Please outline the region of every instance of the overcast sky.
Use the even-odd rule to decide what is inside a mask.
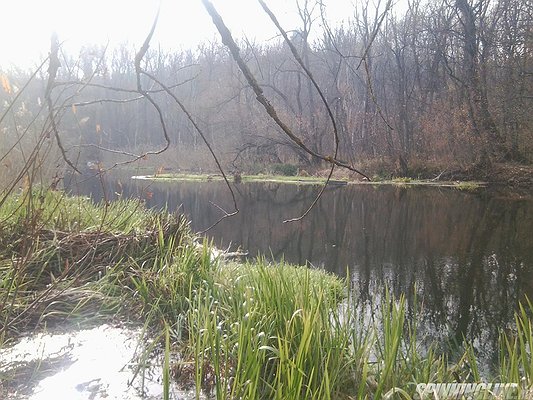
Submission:
[[[119,43],[126,42],[138,48],[142,43],[155,15],[159,0],[1,0],[2,21],[0,25],[1,46],[0,51],[0,68],[15,65],[27,68],[36,64],[40,58],[48,53],[51,33],[55,30],[68,52],[76,54],[83,43],[106,44],[109,40],[111,47]],[[158,42],[166,49],[174,49],[195,48],[200,42],[218,37],[214,27],[200,0],[162,0],[161,16],[153,42],[153,46]],[[277,33],[256,0],[212,0],[234,35],[241,38],[244,34],[251,39],[267,40]],[[268,3],[286,29],[298,27],[298,18],[295,0],[268,0]],[[328,18],[335,24],[354,15],[354,0],[326,0]]]

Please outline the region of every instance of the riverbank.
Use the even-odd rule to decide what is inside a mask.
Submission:
[[[238,183],[245,182],[266,182],[277,183],[300,184],[325,184],[326,178],[315,176],[294,176],[272,175],[261,174],[259,175],[241,175],[237,178]],[[224,177],[220,174],[199,174],[177,173],[164,173],[166,174],[142,175],[137,175],[132,177],[132,179],[141,180],[147,180],[159,182],[186,181],[195,182],[223,181]],[[236,177],[231,175],[227,177],[229,181],[236,182]],[[341,183],[346,184],[344,180]]]
[[[393,163],[382,161],[360,165],[359,169],[371,176],[373,182],[391,181],[404,179],[435,184],[452,184],[458,182],[481,182],[487,185],[502,186],[517,189],[531,189],[533,185],[533,166],[524,164],[504,163],[491,163],[487,165],[474,164],[465,166],[453,165],[434,165],[422,163],[402,172],[400,168]],[[351,181],[360,181],[361,177],[347,170],[337,169],[333,175],[335,179],[345,179]],[[329,169],[316,170],[314,175],[325,177],[329,173]]]
[[[351,180],[344,175],[341,175],[329,180],[328,184],[337,186],[352,185],[378,185],[427,186],[444,187],[470,191],[488,186],[486,182],[478,181],[446,181],[420,180],[409,178],[405,178],[383,179],[372,181]],[[327,177],[319,176],[290,176],[268,175],[243,175],[238,178],[230,177],[228,179],[236,183],[249,183],[253,182],[272,183],[304,185],[324,185],[327,181]],[[168,173],[170,174],[148,175],[136,175],[131,178],[135,180],[158,182],[199,182],[222,181],[224,180],[223,176],[218,174],[188,174]]]
[[[337,168],[333,174],[330,183],[339,185],[350,184],[368,184],[417,185],[447,187],[463,190],[473,190],[479,188],[488,187],[506,190],[515,193],[530,193],[533,189],[533,166],[518,164],[500,164],[494,163],[484,168],[477,165],[465,167],[453,166],[437,168],[424,166],[414,169],[403,176],[393,164],[381,163],[372,163],[364,167],[359,167],[372,177],[370,181],[364,179],[359,175],[348,170]],[[265,182],[295,184],[308,184],[317,185],[325,183],[330,171],[329,169],[317,169],[310,172],[290,165],[294,175],[257,174],[253,175],[238,174],[237,180],[235,175],[228,175],[228,180],[240,182]],[[196,173],[167,171],[163,173],[139,175],[135,174],[134,179],[162,182],[181,181],[223,181],[223,176],[218,173]]]
[[[214,257],[208,244],[200,245],[181,216],[147,210],[137,201],[122,201],[95,205],[87,199],[67,197],[62,192],[24,193],[10,198],[0,209],[0,219],[4,228],[0,234],[0,316],[4,324],[0,334],[0,342],[5,350],[20,337],[45,329],[56,331],[89,328],[106,324],[135,326],[145,332],[138,346],[143,349],[131,368],[144,369],[149,359],[160,364],[162,397],[170,396],[173,387],[192,390],[195,396],[216,394],[217,398],[311,399],[346,398],[414,398],[417,383],[440,382],[520,382],[528,389],[533,375],[529,350],[533,344],[529,306],[520,310],[517,316],[518,327],[502,337],[502,352],[499,368],[489,376],[481,376],[474,351],[468,346],[450,358],[440,352],[439,344],[421,347],[415,320],[407,320],[404,296],[393,299],[385,288],[377,316],[356,315],[357,297],[347,289],[350,282],[322,271],[280,263],[272,265],[263,260],[241,263]],[[20,388],[21,381],[36,384],[29,377],[39,377],[44,367],[49,375],[64,367],[42,359],[41,363],[0,365],[0,394],[3,389],[7,398]],[[65,385],[77,385],[82,382],[64,382]]]

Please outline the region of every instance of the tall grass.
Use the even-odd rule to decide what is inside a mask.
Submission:
[[[503,382],[509,382],[520,383],[520,393],[523,398],[533,398],[533,335],[532,320],[533,306],[530,300],[526,299],[524,303],[520,304],[518,310],[515,314],[515,330],[511,332],[502,332],[500,338],[500,350],[499,375]]]
[[[473,347],[466,345],[463,356],[453,362],[434,345],[422,348],[416,321],[407,319],[405,297],[394,298],[385,288],[381,306],[371,322],[358,313],[357,298],[348,288],[347,281],[322,271],[292,266],[282,262],[271,265],[263,259],[245,263],[226,262],[214,258],[209,245],[198,245],[183,217],[148,211],[139,202],[127,201],[97,205],[84,198],[72,198],[58,192],[35,192],[8,197],[0,209],[3,228],[0,235],[0,344],[26,330],[52,323],[92,324],[111,319],[129,320],[144,324],[148,334],[157,339],[162,356],[164,398],[170,398],[171,381],[194,387],[197,399],[205,393],[219,399],[365,399],[416,398],[416,383],[465,381],[478,382],[485,378],[503,382],[521,382],[523,396],[529,396],[533,376],[531,302],[519,307],[514,331],[502,333],[499,372],[491,377],[480,376]]]
[[[340,280],[322,272],[282,264],[270,267],[263,259],[251,264],[231,264],[222,266],[216,270],[213,283],[204,285],[192,294],[193,307],[189,311],[189,331],[199,333],[190,337],[192,353],[198,367],[198,375],[205,375],[205,368],[212,369],[216,377],[216,397],[220,399],[231,398],[277,398],[281,399],[328,398],[339,389],[341,383],[349,379],[348,357],[349,333],[339,323],[336,329],[332,329],[331,319],[332,311],[336,310],[344,294],[344,286]]]
[[[0,218],[3,228],[0,232],[0,317],[2,324],[0,330],[0,341],[44,322],[69,318],[88,319],[89,315],[102,316],[117,312],[125,291],[134,292],[135,279],[147,280],[157,272],[178,260],[191,264],[184,255],[194,245],[185,218],[173,215],[148,211],[137,201],[121,201],[109,204],[96,205],[86,198],[68,197],[60,192],[36,192],[10,196],[0,209]],[[147,271],[142,274],[136,273],[140,268]]]

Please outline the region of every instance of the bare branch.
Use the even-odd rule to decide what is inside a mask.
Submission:
[[[57,125],[55,119],[53,109],[53,103],[51,98],[51,94],[60,64],[58,56],[59,46],[57,35],[53,34],[51,41],[51,51],[49,59],[48,80],[45,92],[45,97],[48,107],[50,124],[60,151],[65,162],[75,171],[81,174],[81,173],[73,163],[69,159],[66,154],[66,151],[62,144]]]
[[[281,120],[276,111],[264,94],[259,84],[240,55],[240,51],[229,30],[220,16],[212,4],[209,0],[202,0],[204,6],[211,17],[221,36],[223,43],[227,46],[242,72],[256,95],[257,100],[262,104],[268,114],[284,132],[288,137],[309,154],[324,161],[347,169],[357,173],[368,179],[370,178],[352,166],[331,156],[327,156],[314,151],[305,145],[299,137],[295,135],[289,127]]]
[[[24,86],[19,91],[16,95],[14,99],[10,102],[7,108],[0,118],[0,125],[11,110],[17,101],[18,99],[36,76],[41,70],[48,61],[49,57],[47,57],[39,66],[33,73],[30,77],[26,82]]]
[[[234,192],[224,171],[211,145],[203,132],[183,103],[179,100],[175,94],[153,75],[143,70],[143,73],[163,88],[170,97],[175,101],[199,134],[206,145],[217,166],[218,169],[222,175],[225,182],[231,194],[235,210],[233,212],[229,213],[223,210],[225,214],[222,217],[209,227],[200,233],[204,233],[211,229],[223,220],[229,217],[236,215],[239,211],[236,199]]]
[[[160,154],[165,151],[170,147],[170,140],[162,111],[160,107],[150,95],[147,91],[143,89],[141,81],[141,75],[144,71],[141,67],[141,62],[145,55],[149,47],[150,42],[158,22],[160,7],[159,7],[150,31],[147,36],[141,48],[135,56],[135,67],[137,82],[137,89],[140,94],[150,102],[157,112],[158,114],[165,141],[165,145],[162,149],[146,152],[141,158],[147,155],[153,155]]]
[[[72,80],[70,81],[56,81],[54,86],[73,85],[81,85],[85,86],[90,87],[100,88],[112,91],[124,93],[130,93],[135,94],[139,93],[137,88],[131,89],[123,88],[85,81]],[[195,80],[200,74],[196,74],[196,75],[183,81],[168,86],[168,88],[173,89]],[[155,89],[150,89],[145,91],[150,94],[157,93],[161,93],[165,91],[162,89],[153,90]]]
[[[98,99],[93,100],[84,102],[78,102],[74,103],[66,104],[61,107],[65,108],[80,107],[87,106],[97,104],[110,103],[114,103],[123,104],[137,101],[141,100],[145,97],[144,96],[140,96],[136,97],[127,99],[110,99],[106,98]]]
[[[366,46],[365,50],[357,67],[358,70],[362,63],[366,58],[368,53],[370,50],[371,46],[380,30],[382,24],[384,20],[392,6],[392,0],[387,0],[385,7],[385,9],[378,18],[377,12],[378,14],[378,10],[376,7],[376,19],[377,23],[374,25],[374,29],[372,33],[369,41]]]

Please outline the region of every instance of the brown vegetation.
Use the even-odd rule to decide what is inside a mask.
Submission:
[[[280,118],[309,150],[322,155],[333,154],[331,111],[338,130],[339,146],[337,158],[352,166],[379,165],[382,171],[371,170],[367,173],[433,178],[444,171],[451,176],[481,177],[489,171],[499,172],[488,167],[495,163],[530,164],[533,160],[532,78],[532,14],[528,4],[518,0],[462,0],[454,2],[424,2],[416,0],[402,14],[389,12],[389,3],[374,10],[371,5],[356,5],[353,18],[342,26],[331,27],[324,23],[327,10],[310,1],[300,10],[301,24],[283,41],[272,41],[267,45],[248,42],[237,43],[243,61]],[[59,126],[46,134],[60,137],[70,159],[83,168],[88,162],[110,164],[167,144],[160,120],[162,115],[170,142],[167,152],[143,162],[155,168],[216,170],[216,164],[206,150],[202,133],[218,155],[224,169],[254,173],[258,165],[289,162],[311,172],[324,167],[321,163],[284,135],[256,101],[256,96],[224,45],[212,41],[192,51],[168,53],[148,49],[141,64],[135,65],[135,54],[127,45],[107,53],[99,46],[83,49],[77,63],[64,54],[53,83],[55,115]],[[14,117],[2,121],[2,140],[0,147],[2,170],[9,172],[25,159],[10,148],[34,142],[31,129],[45,122],[46,115],[40,114],[44,100],[42,90],[48,80],[37,75],[18,99],[16,89],[28,82],[29,75],[20,71],[2,71],[1,110],[9,106]],[[142,92],[138,90],[136,67],[141,71]],[[315,90],[307,70],[322,91]],[[179,111],[178,103],[184,105],[190,114]],[[61,158],[55,153],[51,166]],[[158,103],[160,113],[148,100]],[[167,87],[158,86],[153,82],[163,82]]]

